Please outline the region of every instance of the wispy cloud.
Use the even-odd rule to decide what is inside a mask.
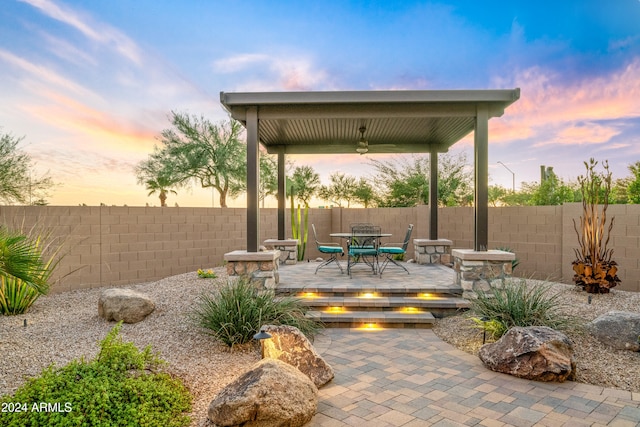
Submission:
[[[74,93],[77,95],[95,97],[95,94],[81,85],[61,75],[50,68],[36,64],[5,50],[0,49],[0,59],[19,69],[28,75],[35,77],[39,80]]]
[[[313,60],[305,56],[285,55],[272,56],[264,54],[247,53],[220,59],[214,62],[213,69],[219,73],[236,73],[243,72],[247,74],[246,80],[240,84],[238,90],[264,91],[283,90],[324,90],[332,88],[331,80],[327,71],[318,66]]]
[[[149,152],[158,133],[156,129],[136,122],[130,118],[120,118],[111,112],[102,111],[53,91],[45,91],[40,95],[50,100],[51,104],[26,105],[21,108],[35,116],[40,120],[60,129],[71,132],[81,137],[76,139],[91,141],[95,144],[99,143],[100,147],[104,149],[111,149],[126,152]]]
[[[76,10],[70,8],[50,0],[20,0],[38,9],[44,14],[51,18],[64,23],[74,28],[90,39],[103,45],[109,46],[131,61],[139,65],[141,64],[141,54],[140,50],[132,40],[121,32],[111,26],[98,22],[87,16],[84,16]]]

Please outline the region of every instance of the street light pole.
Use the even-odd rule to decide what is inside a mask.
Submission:
[[[496,162],[499,164],[500,164],[508,170],[512,175],[512,192],[515,193],[515,173],[502,162],[500,161]]]

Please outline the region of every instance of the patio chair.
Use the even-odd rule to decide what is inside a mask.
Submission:
[[[363,263],[370,266],[374,275],[378,270],[378,243],[381,227],[368,224],[356,224],[352,226],[352,235],[348,242],[348,261],[347,272],[352,279],[351,269],[356,263]]]
[[[314,224],[311,224],[312,230],[317,247],[318,251],[324,254],[330,255],[328,259],[322,262],[316,269],[314,274],[317,274],[317,271],[322,268],[333,262],[335,262],[339,268],[341,273],[344,273],[343,269],[338,260],[337,256],[339,253],[342,257],[344,255],[344,251],[342,247],[338,244],[333,242],[324,243],[318,242],[315,226]]]
[[[406,252],[410,239],[414,225],[413,224],[409,224],[403,243],[399,244],[395,243],[390,243],[380,246],[378,250],[379,255],[384,257],[384,260],[379,270],[380,278],[382,275],[382,273],[386,268],[389,263],[392,263],[399,267],[403,269],[409,274],[410,274],[406,267],[399,263],[394,260],[394,256],[402,255],[406,254]]]

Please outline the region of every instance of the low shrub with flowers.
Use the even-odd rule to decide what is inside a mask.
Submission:
[[[201,278],[216,278],[217,276],[215,272],[211,269],[206,270],[200,269],[197,270],[197,275]]]

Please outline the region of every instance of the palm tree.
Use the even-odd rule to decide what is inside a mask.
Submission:
[[[170,179],[165,176],[160,175],[154,178],[150,178],[144,181],[147,190],[149,191],[148,196],[150,196],[158,192],[161,205],[161,207],[166,207],[167,194],[172,193],[177,195],[176,191],[170,188],[171,186],[175,185]]]

